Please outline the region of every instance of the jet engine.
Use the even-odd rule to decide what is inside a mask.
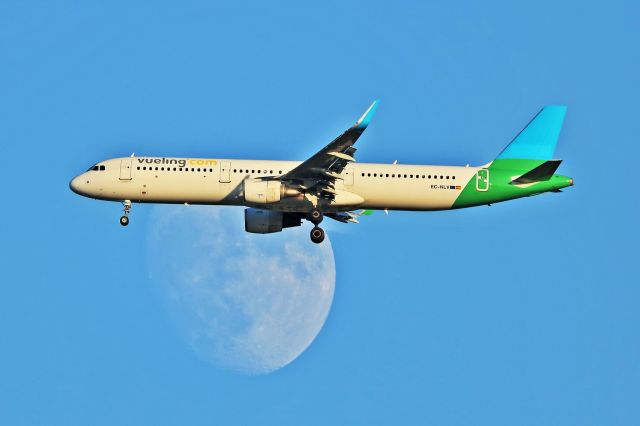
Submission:
[[[281,232],[283,228],[295,227],[301,225],[301,221],[300,217],[290,214],[277,211],[263,209],[247,208],[245,211],[245,228],[246,232],[264,234],[268,233]]]
[[[267,204],[279,202],[281,199],[289,197],[294,197],[302,195],[301,191],[285,184],[278,180],[269,180],[247,179],[244,182],[244,197],[246,202],[250,204]]]

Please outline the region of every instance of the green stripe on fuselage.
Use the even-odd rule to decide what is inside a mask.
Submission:
[[[487,168],[489,172],[489,186],[487,191],[478,191],[476,184],[476,174],[472,177],[454,203],[452,208],[462,208],[489,204],[538,194],[563,188],[572,185],[572,178],[560,175],[554,175],[548,180],[526,185],[514,185],[510,182],[515,178],[531,170],[545,162],[544,160],[511,159],[495,159]]]

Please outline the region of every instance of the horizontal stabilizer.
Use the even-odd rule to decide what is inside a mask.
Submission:
[[[528,172],[515,179],[510,183],[514,184],[526,184],[549,180],[553,175],[558,168],[562,160],[550,160],[545,162]]]

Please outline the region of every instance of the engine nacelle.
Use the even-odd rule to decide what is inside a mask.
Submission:
[[[264,234],[268,233],[281,232],[283,228],[293,227],[301,225],[301,219],[297,216],[277,211],[263,209],[247,208],[245,211],[245,228],[246,232]]]
[[[290,187],[277,180],[268,180],[246,179],[243,184],[244,188],[244,197],[246,202],[250,204],[267,204],[279,202],[282,198],[299,196],[302,193],[298,190]]]

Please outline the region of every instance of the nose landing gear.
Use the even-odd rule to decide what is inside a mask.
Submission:
[[[127,226],[129,223],[129,218],[128,216],[130,212],[132,205],[131,201],[126,199],[123,203],[124,215],[120,217],[120,224],[123,226]]]

